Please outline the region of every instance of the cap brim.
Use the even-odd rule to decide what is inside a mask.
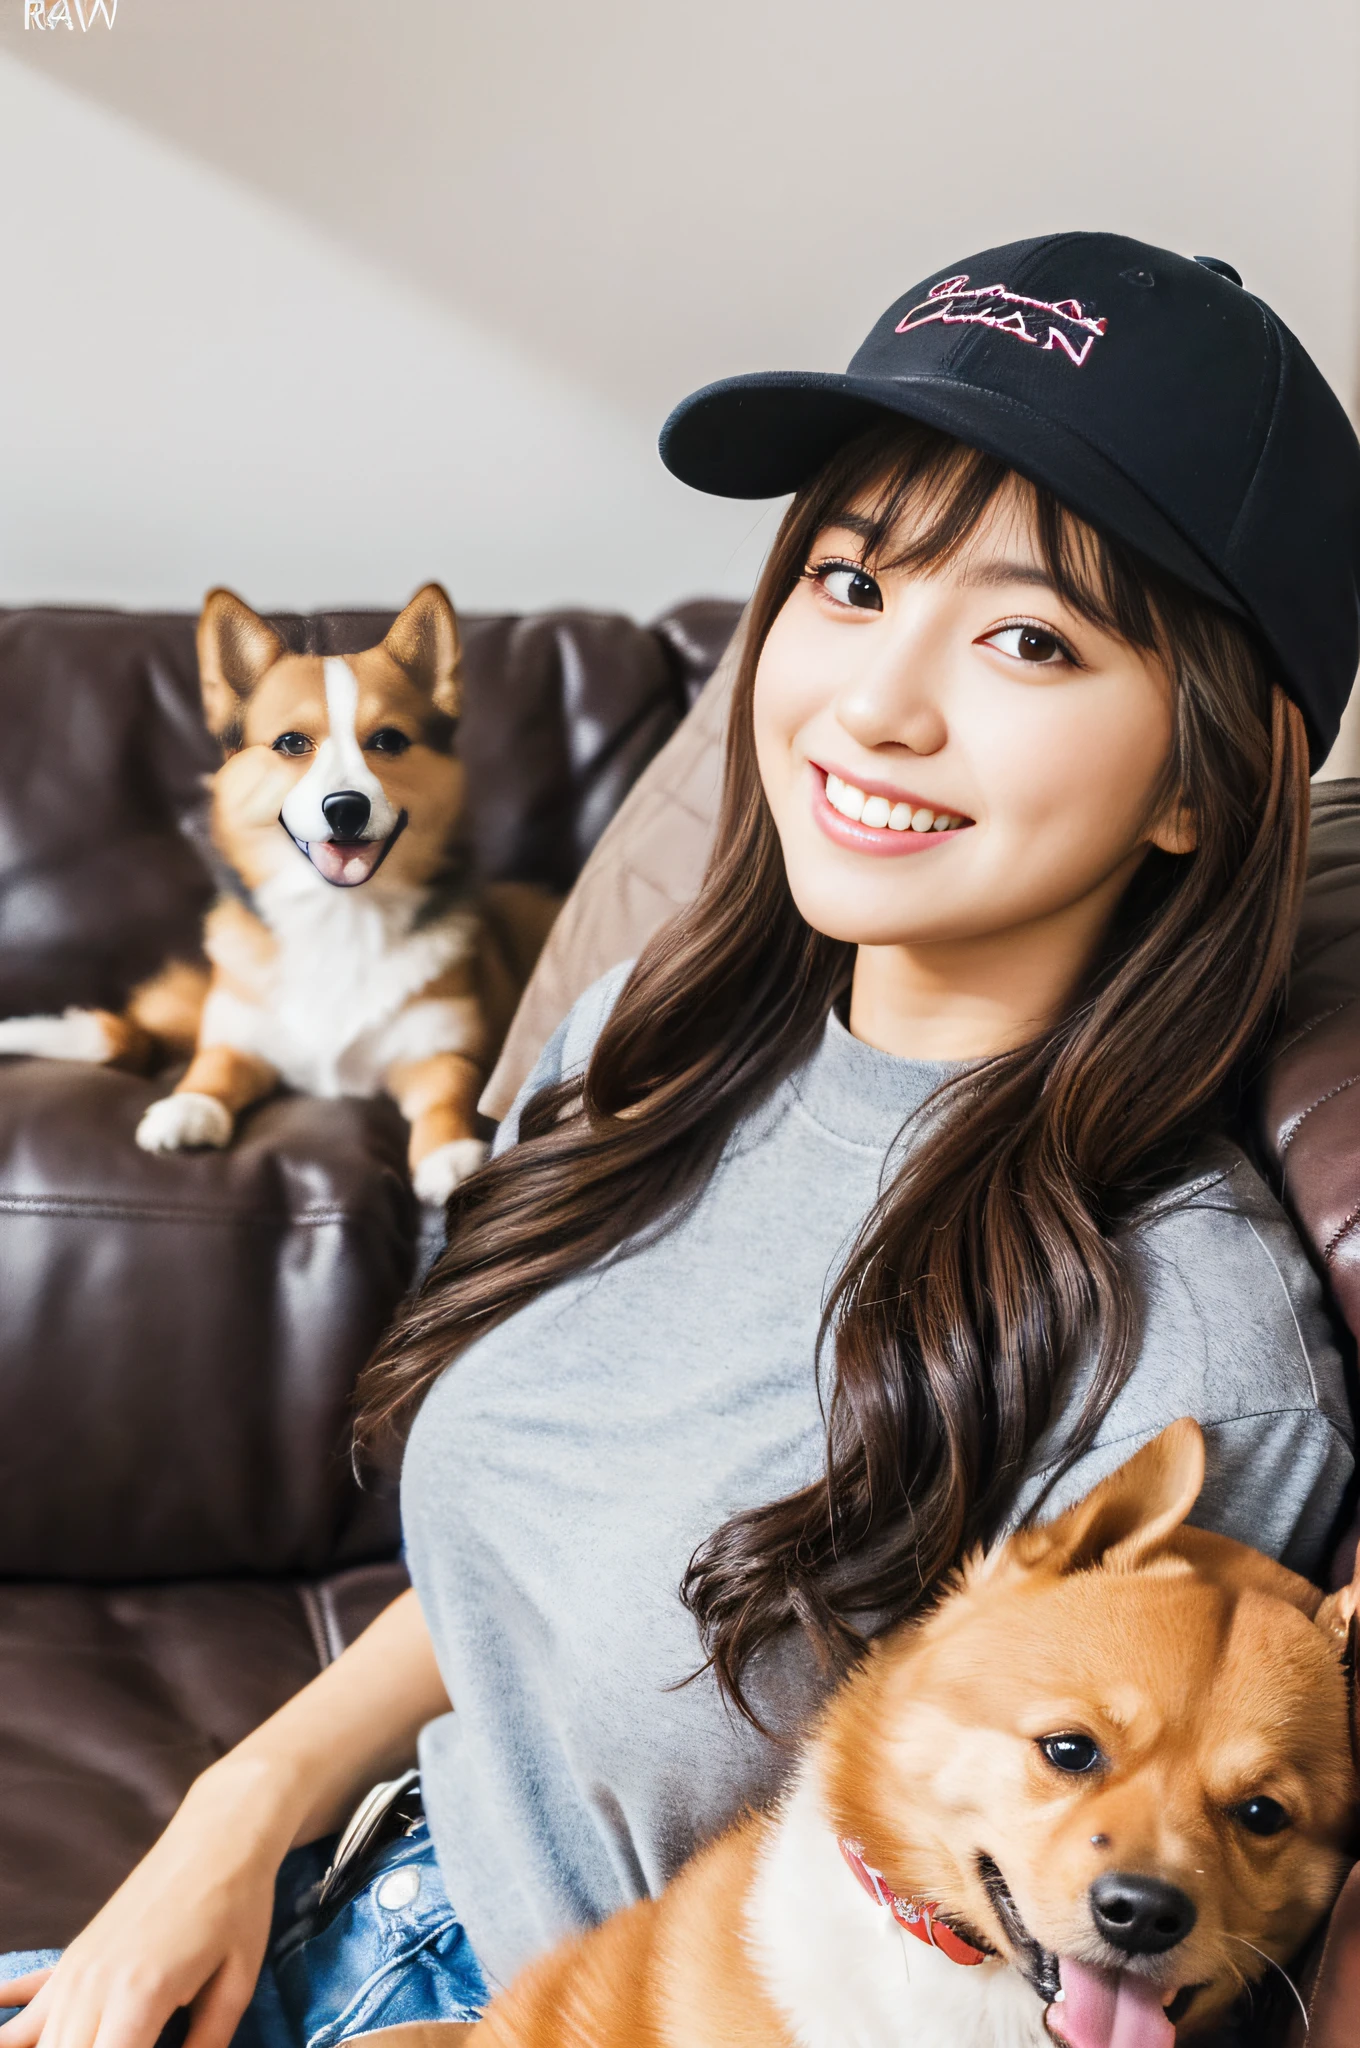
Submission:
[[[839,449],[890,414],[918,420],[996,457],[1052,493],[1081,518],[1119,538],[1199,593],[1248,618],[1248,608],[1184,535],[1117,466],[1085,440],[1007,395],[942,377],[877,378],[818,372],[770,372],[730,378],[697,391],[675,408],[662,429],[659,452],[673,474],[696,489],[733,498],[770,498],[790,493],[811,479]]]

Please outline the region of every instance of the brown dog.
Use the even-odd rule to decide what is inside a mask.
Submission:
[[[476,2048],[726,2048],[1049,2048],[1165,2048],[1221,2019],[1245,1986],[1293,1955],[1326,1911],[1344,1874],[1357,1797],[1344,1652],[1356,1591],[1330,1597],[1244,1545],[1184,1526],[1203,1482],[1203,1438],[1193,1422],[1173,1425],[1070,1512],[972,1561],[932,1615],[886,1636],[832,1699],[777,1810],[742,1821],[688,1865],[669,1888],[530,1966],[470,2033]]]
[[[63,1018],[14,1018],[0,1025],[0,1051],[102,1061],[144,1070],[167,1056],[193,1057],[173,1093],[150,1105],[138,1127],[137,1142],[150,1152],[229,1143],[237,1114],[284,1083],[320,1096],[392,1094],[411,1124],[409,1159],[418,1195],[439,1204],[485,1155],[476,1127],[476,1100],[553,903],[504,905],[493,930],[472,898],[457,843],[464,779],[452,743],[460,702],[458,628],[443,588],[430,583],[414,597],[378,647],[344,658],[291,654],[274,630],[230,592],[217,589],[206,599],[197,634],[205,719],[226,753],[212,784],[212,835],[225,886],[204,928],[209,968],[176,963],[134,994],[125,1013],[69,1010]]]

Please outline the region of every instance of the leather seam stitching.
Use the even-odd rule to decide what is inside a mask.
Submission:
[[[1336,1254],[1344,1241],[1353,1231],[1360,1218],[1360,1204],[1357,1204],[1347,1215],[1323,1248],[1323,1260],[1329,1267],[1334,1263]]]
[[[1281,1162],[1296,1136],[1301,1126],[1314,1111],[1351,1088],[1360,1080],[1360,1074],[1354,1074],[1321,1095],[1295,1116],[1280,1137],[1278,1149]]]
[[[1286,1036],[1270,1048],[1270,1064],[1275,1067],[1283,1056],[1324,1023],[1341,1014],[1356,1002],[1356,996],[1348,996],[1297,1026]]]

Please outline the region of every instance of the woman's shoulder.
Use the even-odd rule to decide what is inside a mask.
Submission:
[[[1295,1360],[1302,1384],[1315,1393],[1317,1376],[1309,1369],[1315,1352],[1336,1360],[1333,1326],[1320,1280],[1288,1215],[1240,1146],[1223,1136],[1207,1143],[1183,1178],[1144,1204],[1131,1217],[1124,1237],[1129,1260],[1143,1289],[1156,1295],[1177,1294],[1193,1307],[1196,1324],[1217,1328],[1220,1342],[1239,1338],[1247,1327]]]
[[[633,968],[633,960],[628,960],[609,970],[582,993],[545,1044],[533,1068],[497,1132],[492,1152],[498,1155],[517,1141],[520,1118],[525,1105],[542,1089],[585,1071],[592,1051]]]
[[[1123,1239],[1136,1313],[1134,1365],[1087,1454],[1063,1477],[1043,1512],[1068,1504],[1176,1417],[1192,1415],[1205,1431],[1209,1475],[1195,1518],[1309,1571],[1319,1567],[1351,1473],[1353,1428],[1341,1359],[1321,1283],[1282,1207],[1239,1146],[1217,1139],[1178,1184],[1162,1192],[1133,1216]],[[1037,1459],[1025,1495],[1032,1502],[1075,1418],[1085,1386],[1078,1386]]]
[[[1225,1410],[1301,1407],[1319,1410],[1349,1435],[1351,1427],[1343,1375],[1330,1314],[1320,1282],[1294,1226],[1256,1168],[1237,1144],[1220,1137],[1206,1147],[1182,1180],[1144,1205],[1130,1221],[1125,1240],[1132,1280],[1140,1300],[1148,1367],[1155,1373],[1175,1342],[1200,1361],[1206,1398]]]

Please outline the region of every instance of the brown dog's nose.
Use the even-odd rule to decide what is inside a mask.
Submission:
[[[1198,1914],[1193,1901],[1177,1887],[1157,1879],[1133,1873],[1106,1872],[1093,1883],[1088,1892],[1096,1928],[1113,1946],[1130,1955],[1157,1954],[1173,1948],[1191,1932]]]
[[[343,842],[357,840],[368,823],[371,807],[368,797],[356,791],[343,791],[328,795],[322,800],[321,809],[334,838]]]

